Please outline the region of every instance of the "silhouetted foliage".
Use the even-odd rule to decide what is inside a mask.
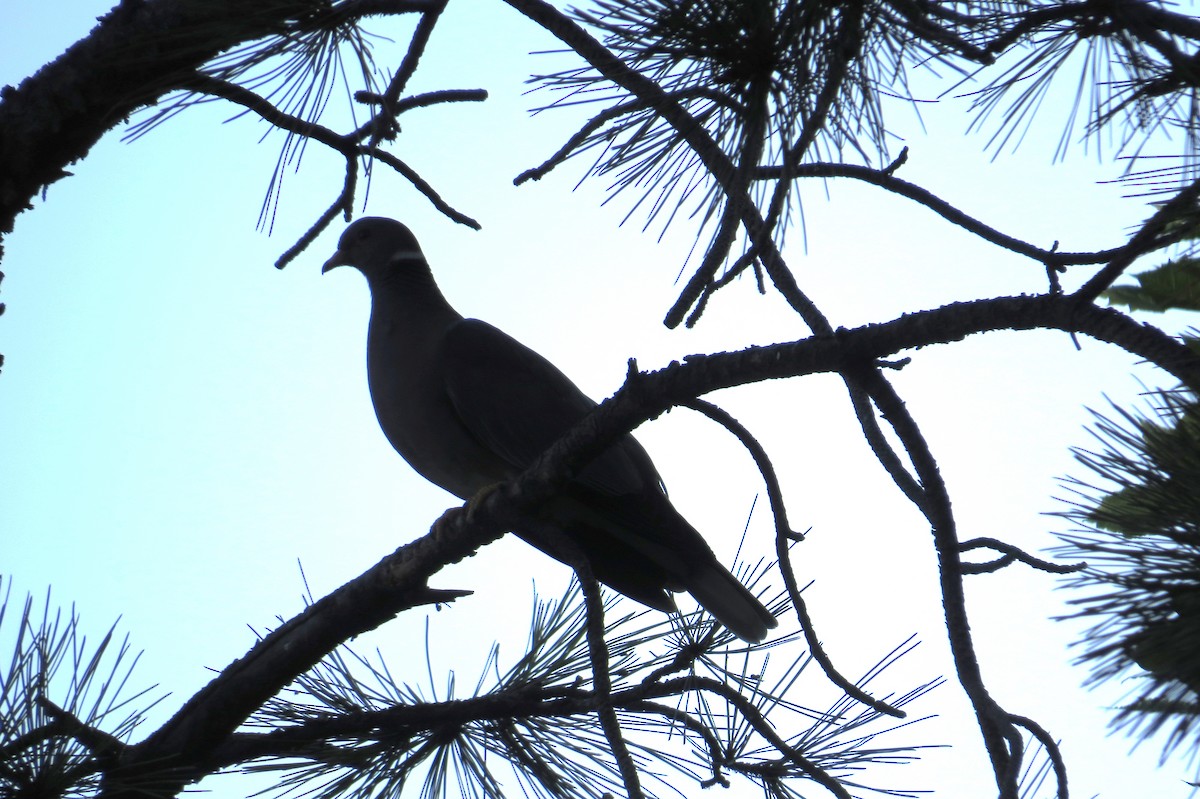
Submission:
[[[1050,572],[1071,571],[995,539],[961,540],[937,457],[889,377],[921,348],[996,330],[1060,330],[1101,340],[1156,365],[1193,394],[1200,385],[1200,356],[1164,331],[1096,303],[1103,295],[1136,308],[1195,307],[1194,231],[1200,208],[1197,162],[1200,17],[1148,0],[1061,3],[784,0],[602,0],[567,14],[540,0],[505,0],[512,9],[557,38],[578,66],[538,77],[545,108],[596,103],[595,114],[554,153],[516,179],[536,179],[581,154],[595,158],[585,177],[603,177],[649,224],[689,229],[703,245],[665,324],[697,324],[711,296],[747,272],[786,301],[812,335],[771,346],[693,356],[655,373],[630,372],[625,388],[548,451],[528,472],[440,518],[432,530],[270,632],[156,729],[129,743],[145,694],[116,699],[126,680],[107,638],[87,656],[75,621],[35,624],[26,604],[10,667],[0,675],[0,788],[10,796],[169,796],[224,768],[280,771],[280,790],[326,797],[394,795],[419,782],[423,795],[641,796],[678,790],[677,778],[705,787],[742,774],[771,797],[801,796],[814,781],[839,798],[868,789],[904,796],[864,767],[910,759],[922,745],[877,741],[937,680],[901,689],[878,687],[880,672],[912,646],[907,640],[858,681],[845,677],[824,650],[789,558],[804,536],[791,528],[769,450],[727,413],[696,398],[720,388],[827,373],[840,377],[872,454],[931,528],[954,680],[971,703],[1000,797],[1034,795],[1049,773],[1066,796],[1066,767],[1053,734],[1031,718],[1006,710],[990,692],[977,662],[962,580],[1016,563]],[[448,0],[273,0],[255,3],[122,0],[89,35],[27,80],[0,93],[0,234],[106,132],[134,114],[131,138],[203,101],[229,102],[287,134],[259,222],[273,221],[282,173],[312,144],[339,154],[346,174],[329,207],[278,261],[282,267],[339,217],[351,218],[364,178],[382,162],[453,221],[478,226],[395,153],[402,116],[442,102],[481,102],[482,90],[407,91]],[[608,604],[583,569],[578,592],[536,609],[527,654],[513,665],[485,654],[478,683],[465,695],[395,679],[382,660],[354,655],[344,643],[412,608],[452,601],[462,593],[428,588],[428,577],[502,535],[599,451],[641,422],[680,404],[699,409],[739,438],[761,471],[775,522],[777,559],[754,575],[784,588],[772,609],[796,618],[792,631],[762,646],[744,648],[705,617],[649,621]],[[1159,427],[1119,411],[1134,432],[1100,420],[1114,447],[1082,459],[1121,490],[1087,495],[1072,517],[1087,531],[1067,539],[1093,563],[1075,582],[1107,591],[1082,611],[1101,618],[1085,646],[1098,680],[1141,667],[1152,687],[1118,716],[1118,724],[1179,720],[1172,742],[1189,737],[1196,677],[1191,668],[1194,498],[1192,406],[1172,402]],[[1048,275],[1044,293],[955,303],[852,329],[834,329],[780,249],[804,180],[859,181],[918,204],[998,248],[1031,260]],[[908,151],[891,152],[889,113],[920,88],[972,97],[968,123],[988,131],[995,156],[1021,143],[1033,120],[1063,114],[1058,156],[1079,136],[1128,160],[1128,188],[1155,203],[1147,220],[1108,249],[1080,253],[1035,246],[901,177]],[[379,15],[416,15],[401,62],[378,64],[365,23]],[[793,690],[812,662],[843,696],[825,711],[803,707]],[[1142,276],[1141,289],[1112,288],[1137,260],[1177,245],[1174,262]],[[1166,131],[1178,149],[1148,167],[1141,148]],[[1080,288],[1064,293],[1058,278],[1067,269],[1087,272]],[[765,670],[768,650],[785,659],[778,673]],[[1065,87],[1073,103],[1044,103]],[[65,688],[58,682],[64,663],[75,671]],[[994,560],[963,563],[982,549]]]

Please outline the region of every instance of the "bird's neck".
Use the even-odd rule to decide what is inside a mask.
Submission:
[[[379,325],[385,323],[390,327],[399,328],[388,332],[400,333],[408,337],[422,337],[428,335],[438,335],[451,325],[461,320],[462,316],[446,300],[428,270],[410,269],[390,273],[387,278],[370,280],[372,303],[371,326],[374,331]]]

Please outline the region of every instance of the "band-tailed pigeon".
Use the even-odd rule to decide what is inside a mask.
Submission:
[[[387,218],[361,218],[344,230],[335,253],[323,266],[322,273],[340,265],[353,265],[367,277],[372,299],[367,348],[367,372],[371,397],[380,425],[391,444],[417,472],[458,497],[467,500],[482,489],[518,475],[596,405],[549,361],[489,324],[457,314],[441,293],[415,237],[403,224]],[[671,505],[650,457],[628,434],[588,465],[538,512],[529,530],[514,532],[555,558],[554,536],[567,536],[586,557],[597,580],[646,605],[668,613],[677,609],[668,591],[686,591],[735,634],[748,641],[761,641],[777,623],[767,609],[721,565],[702,537]]]

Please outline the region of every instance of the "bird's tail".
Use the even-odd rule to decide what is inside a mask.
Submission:
[[[696,601],[738,637],[748,642],[756,643],[765,639],[769,630],[777,627],[777,621],[761,602],[726,569],[720,563],[714,562],[694,576],[687,588]]]

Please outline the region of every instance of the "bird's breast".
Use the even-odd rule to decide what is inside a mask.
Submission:
[[[482,446],[460,419],[449,399],[436,343],[417,339],[410,335],[397,335],[400,331],[373,327],[368,338],[368,380],[372,402],[380,425],[387,439],[402,457],[422,476],[462,499],[468,499],[482,488],[512,476],[512,470],[493,453]]]

